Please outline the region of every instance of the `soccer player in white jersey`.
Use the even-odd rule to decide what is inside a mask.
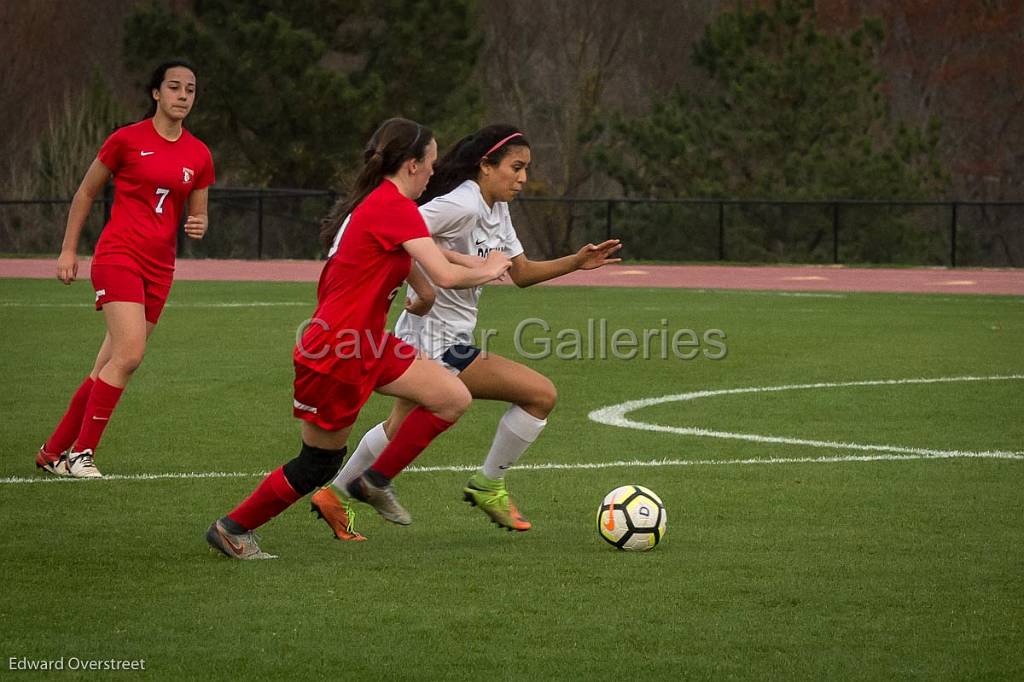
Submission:
[[[582,269],[592,269],[621,260],[612,256],[622,247],[618,239],[587,245],[574,254],[548,261],[530,261],[526,256],[511,221],[508,205],[524,187],[531,158],[530,145],[521,131],[509,125],[490,125],[460,140],[435,166],[435,173],[420,201],[420,210],[432,235],[451,262],[466,266],[478,266],[490,251],[499,250],[511,259],[510,278],[522,288]],[[493,443],[480,470],[472,476],[464,488],[464,500],[484,511],[498,526],[523,532],[532,526],[510,499],[503,478],[544,428],[558,396],[550,379],[525,365],[473,346],[481,286],[465,289],[437,289],[434,305],[422,316],[404,312],[396,324],[396,335],[457,374],[475,399],[498,400],[511,404],[498,423]],[[313,496],[312,503],[329,524],[348,523],[349,519],[333,519],[329,509],[336,507],[337,494],[347,495],[347,488],[376,461],[415,404],[398,398],[388,419],[369,430],[335,480]]]

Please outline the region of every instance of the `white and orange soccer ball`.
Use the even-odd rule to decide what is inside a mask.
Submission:
[[[666,529],[666,510],[660,498],[648,488],[638,485],[626,485],[614,489],[604,497],[597,515],[597,530],[604,540],[621,550],[642,551],[653,549],[664,536]]]

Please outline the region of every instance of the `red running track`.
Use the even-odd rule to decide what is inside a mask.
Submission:
[[[543,286],[593,286],[765,290],[801,292],[887,292],[1024,295],[1024,270],[1002,269],[892,268],[850,268],[838,266],[726,266],[704,265],[636,265],[622,264],[591,271],[575,272],[548,283]],[[259,261],[235,260],[182,260],[177,263],[176,280],[234,281],[317,281],[322,265],[319,261],[269,260]],[[0,259],[0,278],[55,278],[55,259]],[[78,279],[89,280],[89,260],[82,259]]]

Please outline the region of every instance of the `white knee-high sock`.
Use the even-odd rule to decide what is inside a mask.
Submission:
[[[367,469],[371,466],[389,442],[382,422],[371,429],[364,435],[353,453],[334,479],[332,485],[340,491],[344,493],[348,483],[357,478]]]
[[[513,465],[537,438],[548,422],[531,415],[517,405],[511,405],[499,422],[492,445],[481,470],[485,477],[492,479],[500,479],[504,477],[505,471]]]

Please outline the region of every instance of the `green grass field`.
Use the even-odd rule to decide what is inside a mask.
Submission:
[[[648,407],[628,416],[647,423],[784,439],[768,442],[635,430],[592,423],[587,413],[614,403],[703,390],[898,379],[1024,375],[1024,298],[886,295],[782,295],[765,292],[494,287],[483,296],[482,326],[499,330],[490,348],[514,357],[513,329],[524,317],[544,318],[557,329],[587,329],[587,318],[605,317],[610,328],[723,330],[729,352],[724,359],[528,360],[557,384],[561,399],[546,431],[524,459],[524,465],[636,463],[592,468],[523,468],[510,474],[508,485],[535,528],[524,535],[501,532],[460,500],[468,469],[482,461],[503,405],[479,403],[396,481],[400,496],[415,518],[410,528],[390,527],[368,509],[357,520],[369,543],[337,543],[302,502],[262,529],[262,546],[282,558],[268,562],[234,562],[208,551],[203,535],[208,524],[248,494],[260,478],[298,452],[298,425],[291,416],[291,349],[297,325],[312,312],[314,284],[179,283],[140,368],[108,429],[96,462],[110,481],[45,481],[34,474],[33,457],[91,363],[103,333],[87,282],[66,288],[49,281],[0,280],[2,407],[0,669],[7,672],[12,659],[145,659],[146,673],[106,673],[167,679],[561,679],[802,678],[835,679],[945,678],[1021,679],[1024,670],[1024,380],[837,387],[721,395]],[[668,537],[650,554],[620,553],[597,538],[593,516],[604,493],[625,483],[641,483],[661,494],[668,511]],[[1010,457],[929,458],[897,449],[1011,453]],[[360,434],[388,411],[388,401],[374,397],[355,428]],[[138,479],[137,475],[187,472],[237,472],[238,477]],[[878,450],[853,451],[842,444],[877,444]],[[65,671],[60,679],[97,676]]]

